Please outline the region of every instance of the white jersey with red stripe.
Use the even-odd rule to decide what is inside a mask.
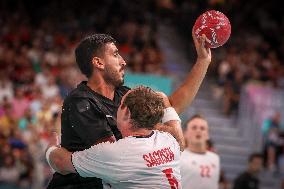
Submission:
[[[220,172],[220,160],[219,156],[215,153],[208,151],[204,154],[194,153],[187,149],[182,152],[180,163],[181,174],[182,180],[182,188],[185,189],[218,189],[218,185]]]
[[[159,131],[153,131],[148,137],[136,137],[132,136],[121,139],[113,143],[103,143],[95,145],[88,149],[83,151],[75,152],[72,155],[72,162],[77,172],[83,177],[97,177],[103,179],[104,188],[119,189],[167,189],[181,189],[180,162],[180,147],[175,138],[168,133]]]

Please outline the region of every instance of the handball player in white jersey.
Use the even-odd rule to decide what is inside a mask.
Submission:
[[[215,153],[207,150],[207,146],[206,142],[209,138],[208,125],[207,121],[200,115],[195,115],[187,121],[186,128],[185,127],[184,135],[187,145],[186,149],[182,152],[180,164],[181,173],[182,181],[182,189],[218,189],[219,178],[220,172],[220,161],[219,156]]]
[[[94,145],[90,148],[85,150],[72,153],[63,148],[53,146],[49,147],[46,153],[47,160],[53,169],[61,174],[76,173],[83,177],[97,177],[102,179],[104,184],[104,188],[125,189],[131,188],[155,189],[159,188],[164,189],[181,189],[181,180],[179,163],[181,150],[183,149],[183,140],[179,117],[173,108],[169,107],[170,103],[166,97],[146,87],[139,87],[127,92],[123,97],[117,113],[117,119],[118,129],[121,131],[123,138],[113,143],[107,142]],[[166,132],[155,130],[154,126],[161,121],[165,124],[161,127],[168,127],[171,134]],[[179,138],[178,141],[174,138]]]

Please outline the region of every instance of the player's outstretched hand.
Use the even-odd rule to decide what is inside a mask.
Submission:
[[[203,34],[200,38],[195,37],[197,36],[195,35],[193,29],[192,31],[192,35],[194,43],[196,49],[197,55],[198,56],[197,59],[209,64],[211,61],[211,49],[207,47],[206,48],[205,42],[208,41],[209,43],[209,39]]]

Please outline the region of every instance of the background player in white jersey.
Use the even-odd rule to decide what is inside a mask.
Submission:
[[[182,186],[183,189],[218,189],[218,184],[220,172],[220,160],[218,155],[214,153],[207,150],[206,142],[209,138],[208,125],[207,121],[201,115],[195,115],[187,121],[185,130],[184,135],[187,145],[186,149],[182,152],[180,166],[181,166]]]
[[[65,174],[78,172],[80,176],[87,177],[96,177],[101,178],[104,182],[104,187],[128,189],[126,188],[159,188],[176,189],[181,188],[179,163],[180,157],[180,146],[176,139],[169,133],[153,130],[155,125],[161,121],[170,127],[175,127],[176,133],[174,133],[175,137],[182,134],[179,117],[173,108],[168,107],[170,104],[167,98],[161,96],[149,88],[143,87],[139,87],[129,91],[123,97],[117,113],[117,121],[118,127],[124,138],[113,143],[108,142],[95,145],[86,150],[72,153],[63,148],[50,147],[47,152],[47,158],[50,164],[54,169],[62,174]]]

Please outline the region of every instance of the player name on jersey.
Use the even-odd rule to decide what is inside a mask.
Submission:
[[[165,148],[146,154],[143,155],[143,159],[145,160],[147,164],[145,164],[149,167],[157,166],[163,164],[170,162],[174,160],[174,154],[171,149],[172,148],[169,147]]]

